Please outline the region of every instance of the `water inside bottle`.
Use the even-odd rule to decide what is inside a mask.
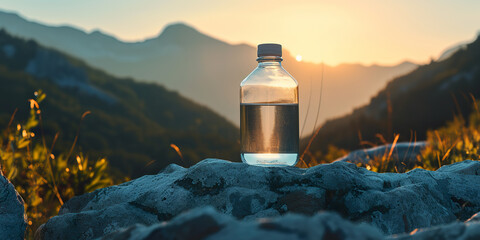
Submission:
[[[241,103],[241,118],[242,152],[241,156],[243,161],[251,165],[284,166],[290,166],[295,165],[298,155],[299,136],[298,121],[298,104],[282,103],[257,103],[253,104],[249,103]]]

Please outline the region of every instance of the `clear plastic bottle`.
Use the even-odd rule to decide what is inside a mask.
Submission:
[[[258,46],[257,57],[258,67],[245,78],[240,85],[241,121],[241,157],[243,162],[253,165],[268,166],[294,166],[298,160],[299,137],[298,82],[281,66],[282,58],[282,49],[280,44],[261,44]]]

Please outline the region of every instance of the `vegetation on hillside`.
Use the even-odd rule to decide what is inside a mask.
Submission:
[[[352,150],[362,147],[361,141],[369,141],[378,144],[383,144],[377,134],[384,136],[387,142],[393,142],[395,136],[394,133],[400,134],[399,142],[409,141],[412,135],[417,137],[417,140],[426,140],[428,130],[440,128],[457,116],[467,118],[472,107],[471,94],[478,100],[480,96],[480,37],[465,48],[460,50],[447,59],[437,62],[433,61],[429,64],[422,66],[408,74],[399,77],[387,84],[386,88],[373,97],[368,105],[356,109],[349,115],[327,121],[323,126],[311,147],[312,152],[318,151],[327,152],[329,143],[343,149]],[[310,137],[308,137],[302,141],[305,146]]]
[[[43,89],[50,96],[43,102],[44,130],[46,140],[51,142],[58,132],[57,149],[68,149],[70,140],[75,138],[80,122],[80,117],[86,110],[92,113],[83,121],[78,143],[82,151],[94,158],[108,157],[111,167],[107,170],[117,177],[136,177],[146,174],[154,174],[169,164],[174,163],[184,166],[190,166],[207,157],[212,157],[239,161],[238,129],[231,123],[208,108],[195,103],[157,84],[140,83],[130,79],[118,78],[90,67],[78,60],[57,51],[45,48],[30,40],[25,40],[14,37],[0,29],[0,46],[11,51],[0,51],[0,126],[7,126],[13,111],[18,108],[17,116],[22,119],[28,117],[29,112],[21,108],[34,90]],[[78,87],[62,85],[64,81],[90,87],[111,101],[107,101]],[[45,72],[25,71],[33,62],[44,65]],[[173,145],[178,147],[182,154],[183,158],[178,155]]]
[[[421,168],[434,171],[443,166],[466,160],[480,160],[480,113],[478,110],[477,104],[475,101],[475,110],[470,115],[467,122],[462,116],[455,117],[453,121],[448,122],[447,125],[437,129],[427,131],[427,146],[417,157],[417,161],[411,163],[400,169],[396,168],[395,162],[399,159],[389,159],[386,154],[378,158],[374,159],[367,164],[359,164],[359,165],[378,172],[405,172],[417,168]]]
[[[443,166],[466,160],[480,160],[480,117],[479,104],[472,95],[473,110],[467,119],[459,115],[442,127],[435,130],[428,130],[426,134],[427,138],[426,140],[427,144],[426,148],[417,156],[417,160],[403,165],[399,169],[397,166],[403,161],[392,155],[392,151],[399,138],[399,134],[396,134],[390,149],[387,148],[383,155],[376,157],[367,163],[357,163],[358,166],[363,167],[376,172],[394,172],[401,173],[409,171],[416,168],[421,168],[434,171]],[[302,154],[304,160],[300,160],[296,167],[311,167],[320,164],[329,163],[347,154],[349,151],[330,145],[325,155],[321,151],[317,151],[313,155],[309,150]],[[378,136],[382,144],[389,144],[380,134]]]
[[[0,135],[0,174],[4,174],[14,185],[16,189],[25,201],[25,210],[28,218],[27,239],[33,239],[34,231],[51,217],[57,214],[61,206],[72,197],[92,191],[96,189],[112,185],[114,181],[107,171],[107,161],[103,158],[93,160],[83,153],[76,151],[75,145],[76,139],[72,139],[73,143],[70,149],[64,149],[60,151],[55,150],[58,138],[58,133],[49,142],[42,133],[43,127],[42,110],[39,106],[46,96],[43,92],[37,91],[35,99],[29,99],[30,110],[28,119],[24,121],[16,121],[16,111],[13,113],[7,126]]]
[[[445,126],[436,130],[427,132],[429,146],[422,152],[421,158],[422,167],[428,169],[437,169],[442,166],[468,159],[473,160],[480,160],[480,113],[478,107],[478,101],[474,105],[474,110],[469,117],[467,122],[462,116],[456,118]]]

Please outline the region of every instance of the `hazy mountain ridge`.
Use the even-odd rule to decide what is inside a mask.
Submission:
[[[41,88],[48,94],[45,102],[41,104],[46,137],[53,137],[56,132],[60,132],[60,138],[56,146],[60,149],[68,149],[75,135],[82,113],[88,110],[93,112],[85,118],[80,134],[79,146],[91,156],[106,156],[117,173],[123,176],[136,176],[147,173],[153,173],[170,163],[189,165],[206,157],[230,158],[238,161],[238,129],[216,113],[156,84],[139,83],[129,79],[113,77],[101,71],[93,69],[81,61],[54,50],[42,47],[32,40],[27,41],[13,37],[1,30],[0,32],[0,124],[5,127],[15,108],[20,108],[16,118],[25,118],[28,111],[26,100],[33,97],[33,92]],[[169,146],[174,143],[182,150],[183,159]]]
[[[239,123],[239,103],[238,90],[240,82],[256,67],[256,48],[245,44],[232,45],[208,36],[184,24],[173,24],[168,26],[156,37],[137,42],[127,43],[97,31],[88,34],[70,27],[51,27],[28,21],[15,14],[0,12],[0,28],[4,28],[15,35],[35,39],[43,45],[53,47],[79,57],[93,65],[117,76],[126,76],[141,80],[157,82],[211,108],[235,123]],[[413,63],[405,62],[395,66],[364,66],[360,64],[343,64],[336,66],[324,66],[325,85],[319,124],[326,119],[345,114],[354,107],[368,102],[369,98],[381,89],[388,80],[417,68]],[[300,82],[300,113],[301,119],[305,116],[310,95],[310,88],[314,88],[311,107],[315,109],[318,100],[322,65],[305,62],[298,62],[284,49],[284,66]],[[314,116],[310,115],[307,124],[307,129],[313,129]]]
[[[395,133],[400,133],[400,140],[407,141],[414,140],[414,136],[419,140],[424,140],[427,129],[435,129],[444,125],[456,116],[467,117],[472,110],[473,98],[478,100],[480,96],[480,35],[476,40],[459,49],[448,58],[422,66],[408,74],[396,78],[387,84],[387,86],[371,99],[370,103],[356,109],[351,113],[345,116],[327,121],[322,128],[312,148],[316,150],[325,150],[327,145],[331,144],[348,149],[360,149],[360,135],[363,141],[378,142],[377,134],[382,134],[386,139],[391,141]],[[389,117],[389,105],[392,109]]]

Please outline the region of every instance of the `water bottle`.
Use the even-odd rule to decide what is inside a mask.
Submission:
[[[294,166],[298,160],[299,140],[299,119],[298,96],[298,82],[281,66],[282,58],[282,48],[280,44],[259,44],[257,52],[257,57],[258,66],[240,83],[240,100],[241,122],[240,126],[241,134],[241,157],[243,162],[253,165],[266,166]]]

